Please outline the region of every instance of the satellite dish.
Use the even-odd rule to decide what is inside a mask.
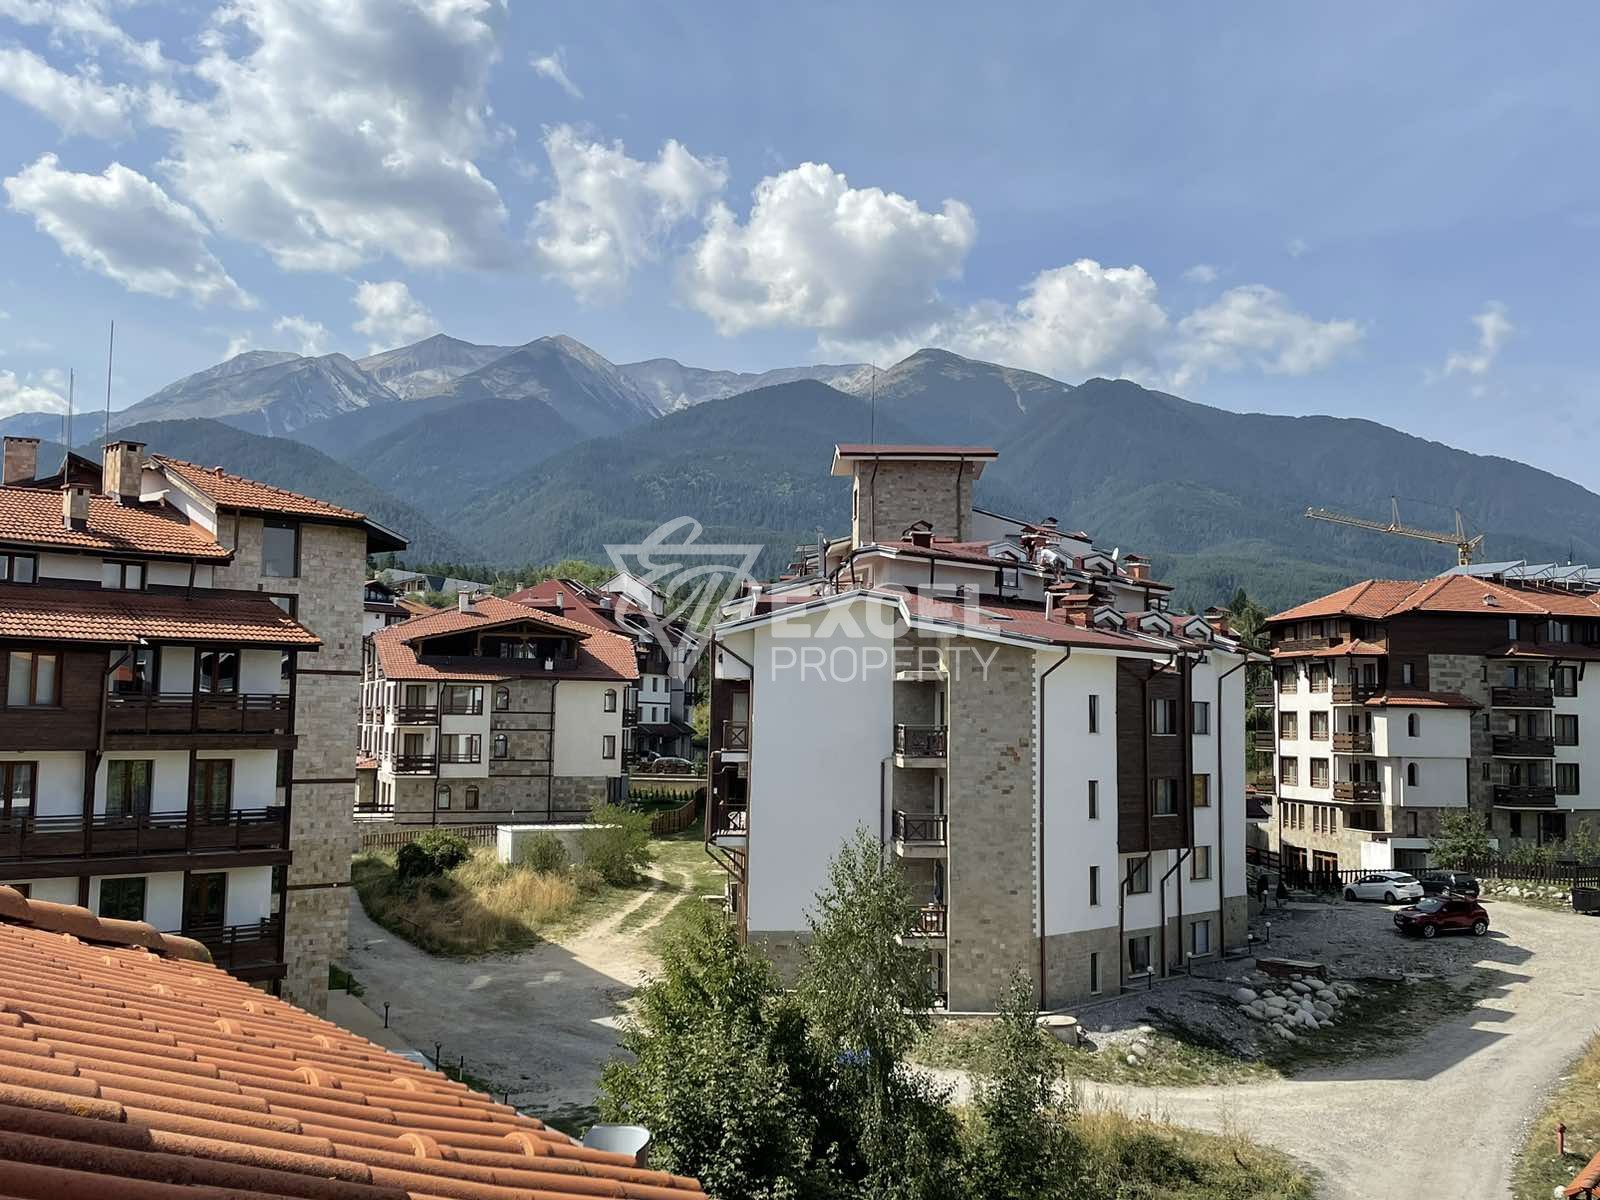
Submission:
[[[637,1166],[646,1166],[648,1159],[648,1152],[653,1139],[650,1131],[642,1126],[618,1124],[598,1124],[591,1127],[585,1134],[582,1140],[584,1147],[625,1155],[633,1158]]]

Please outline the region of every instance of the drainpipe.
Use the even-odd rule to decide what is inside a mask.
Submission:
[[[1250,652],[1247,646],[1241,663],[1216,677],[1216,704],[1213,719],[1213,735],[1216,741],[1216,811],[1218,835],[1216,844],[1219,927],[1223,948],[1226,948],[1225,895],[1226,838],[1225,823],[1225,791],[1223,771],[1222,723],[1223,705],[1223,684],[1229,675],[1248,666]]]
[[[1038,843],[1039,935],[1039,1009],[1046,1009],[1046,970],[1047,964],[1046,933],[1046,890],[1045,886],[1046,856],[1045,835],[1046,785],[1046,681],[1052,672],[1067,662],[1071,655],[1071,649],[1068,645],[1060,658],[1040,675],[1039,686],[1038,788],[1039,792]]]
[[[1180,851],[1179,857],[1162,877],[1158,886],[1160,917],[1160,949],[1163,977],[1170,973],[1167,954],[1167,926],[1165,889],[1168,881],[1190,855],[1193,847],[1182,847]],[[1181,877],[1177,885],[1178,917],[1180,924],[1180,947],[1183,912]]]
[[[1119,881],[1118,963],[1119,993],[1121,992],[1125,980],[1124,961],[1125,912],[1126,897],[1129,893],[1132,875],[1137,864],[1137,860],[1130,860],[1126,874]],[[1145,856],[1148,863],[1148,850]]]

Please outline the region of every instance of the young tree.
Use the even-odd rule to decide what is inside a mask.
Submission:
[[[1468,809],[1445,810],[1441,815],[1439,833],[1433,840],[1433,857],[1439,865],[1453,866],[1487,858],[1491,852],[1487,822],[1481,814]]]

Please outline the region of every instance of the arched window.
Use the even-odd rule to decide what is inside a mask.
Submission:
[[[464,797],[464,808],[467,810],[477,810],[479,806],[479,791],[478,787],[469,785],[465,790]]]
[[[445,785],[441,785],[436,790],[436,805],[438,809],[449,809],[451,805],[451,790],[449,786]]]
[[[1407,785],[1414,787],[1418,785],[1419,779],[1419,768],[1417,763],[1413,762],[1407,764],[1406,779]]]
[[[494,697],[494,708],[498,711],[504,711],[509,709],[510,697],[509,688],[501,687],[495,690]]]
[[[1420,719],[1417,713],[1410,713],[1407,718],[1407,724],[1408,736],[1416,738],[1419,734]]]
[[[504,733],[492,735],[492,758],[497,759],[505,759],[508,755],[508,738]]]
[[[618,698],[616,689],[607,689],[604,694],[604,705],[603,710],[608,713],[617,711],[617,700]]]

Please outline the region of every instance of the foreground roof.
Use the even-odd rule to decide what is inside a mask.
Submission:
[[[1320,617],[1349,616],[1366,619],[1382,619],[1414,612],[1517,616],[1600,616],[1600,596],[1551,588],[1511,587],[1492,580],[1450,573],[1423,581],[1367,580],[1273,615],[1268,621],[1277,622]]]
[[[1365,701],[1367,707],[1413,707],[1474,709],[1480,707],[1479,703],[1464,695],[1455,692],[1390,689]]]
[[[696,1181],[634,1166],[631,1158],[586,1147],[539,1122],[211,967],[199,945],[159,934],[149,924],[100,920],[84,909],[27,900],[12,888],[0,887],[0,1192],[8,1197],[137,1200],[306,1197],[316,1200],[554,1200],[598,1196],[664,1200],[692,1200],[703,1195]]]
[[[101,553],[208,560],[228,560],[233,552],[216,541],[204,528],[191,524],[181,512],[165,504],[125,505],[104,496],[90,496],[88,518],[82,529],[64,527],[61,490],[23,487],[0,487],[0,542]]]
[[[263,593],[202,589],[188,594],[0,584],[0,638],[9,639],[120,645],[137,641],[272,646],[315,650],[322,640],[286,614]]]
[[[637,653],[630,638],[552,613],[493,596],[481,598],[464,611],[457,608],[442,609],[391,626],[372,635],[374,647],[384,673],[389,679],[420,681],[489,681],[525,677],[626,681],[638,679]],[[538,661],[460,656],[419,657],[418,644],[429,638],[500,627],[521,622],[540,624],[577,639],[575,666],[546,671]]]

